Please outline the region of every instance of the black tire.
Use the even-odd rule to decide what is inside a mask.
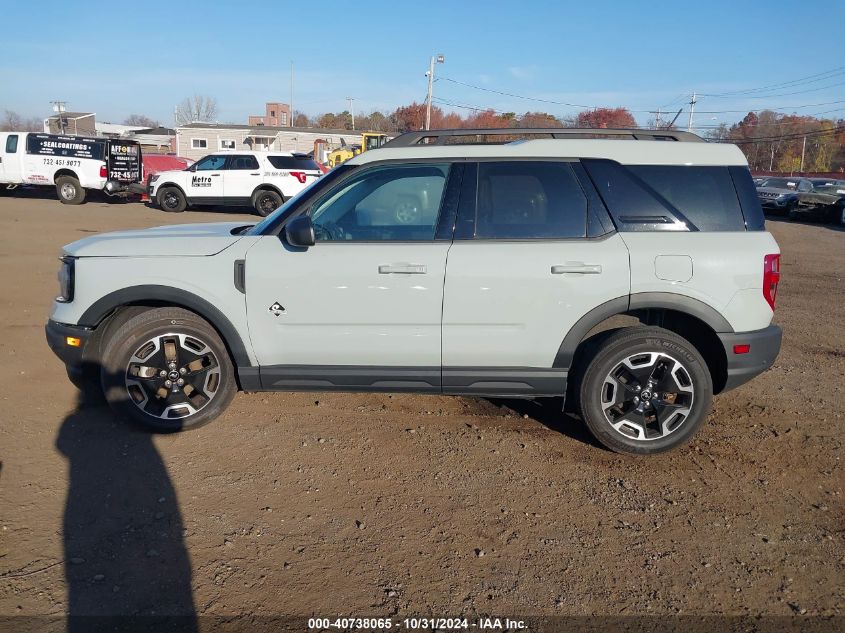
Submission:
[[[55,181],[58,199],[64,204],[77,205],[81,204],[85,199],[86,193],[84,188],[80,184],[77,178],[70,176],[60,176]]]
[[[798,208],[798,202],[794,200],[789,206],[786,213],[787,217],[790,221],[795,221],[799,219],[799,215],[797,210]]]
[[[614,332],[599,345],[583,376],[580,386],[580,404],[582,417],[595,438],[607,448],[620,453],[636,455],[655,454],[672,449],[690,440],[704,421],[711,407],[713,388],[710,372],[700,353],[686,339],[665,329],[654,327],[630,327]],[[643,400],[648,400],[649,405],[642,405]],[[643,392],[647,398],[639,399]]]
[[[181,190],[176,187],[164,187],[157,193],[157,202],[160,208],[167,212],[183,212],[187,207],[187,202],[185,197]]]
[[[265,217],[280,207],[284,201],[282,197],[277,192],[270,190],[260,190],[253,193],[252,205],[255,210],[260,216]]]
[[[106,400],[117,414],[156,432],[174,432],[201,426],[215,419],[227,408],[237,389],[233,366],[225,346],[215,329],[199,316],[182,308],[151,308],[129,319],[113,332],[102,344],[101,383]]]

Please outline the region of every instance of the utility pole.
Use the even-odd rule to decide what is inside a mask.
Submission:
[[[64,115],[66,111],[67,102],[63,101],[51,101],[54,111],[58,113],[59,117],[59,123],[62,135],[66,133],[67,121]]]
[[[689,102],[690,108],[688,124],[688,131],[692,132],[694,112],[695,106],[697,101],[696,94],[695,90],[692,94],[691,102]]]
[[[290,84],[290,122],[289,127],[293,127],[294,123],[294,63],[291,59]]]
[[[662,110],[663,109],[659,108],[655,111],[649,111],[649,113],[654,114],[656,115],[655,120],[655,127],[658,129],[662,128],[661,127],[661,118]]]
[[[434,70],[435,63],[445,63],[445,59],[444,55],[440,54],[439,55],[430,57],[430,64],[429,71],[426,73],[428,78],[428,86],[426,104],[426,109],[425,130],[429,130],[430,128],[431,111]]]
[[[355,98],[353,97],[347,97],[345,98],[349,101],[350,107],[351,121],[352,125],[352,129],[354,132],[355,128],[354,109],[353,102]]]
[[[805,152],[806,148],[806,136],[803,137],[802,150],[800,168],[800,173],[803,173],[804,169]]]

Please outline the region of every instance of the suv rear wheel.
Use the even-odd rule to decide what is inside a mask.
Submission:
[[[79,180],[71,176],[60,176],[55,180],[58,198],[64,204],[79,205],[85,200],[85,189],[80,184]]]
[[[198,427],[214,419],[224,411],[236,392],[234,370],[226,348],[216,331],[205,321],[195,314],[180,308],[155,308],[143,312],[129,319],[103,342],[102,352],[101,383],[106,399],[115,412],[154,431],[169,432]]]
[[[597,350],[584,375],[580,390],[581,411],[585,422],[598,441],[615,452],[631,454],[652,454],[666,451],[686,442],[697,432],[710,410],[713,389],[711,376],[705,362],[697,350],[685,339],[667,330],[654,327],[633,327],[622,329],[607,337]]]

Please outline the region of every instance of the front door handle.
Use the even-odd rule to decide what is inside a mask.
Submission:
[[[222,174],[218,174],[214,173],[216,174],[212,174],[209,176],[214,177],[218,177]]]
[[[423,264],[418,264],[398,263],[396,264],[391,264],[379,265],[378,270],[379,274],[427,274],[427,266]]]
[[[551,274],[558,274],[573,273],[578,274],[601,274],[602,270],[602,266],[597,264],[586,264],[582,262],[568,262],[564,265],[555,265],[551,267]]]
[[[250,173],[251,176],[260,176],[260,173]]]

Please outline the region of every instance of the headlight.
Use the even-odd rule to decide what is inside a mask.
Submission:
[[[60,293],[56,300],[65,303],[73,302],[75,275],[75,258],[68,256],[60,258],[62,264],[58,274]]]
[[[155,175],[151,175],[149,179],[149,183],[151,184],[158,180],[159,176],[158,174],[153,174]]]

